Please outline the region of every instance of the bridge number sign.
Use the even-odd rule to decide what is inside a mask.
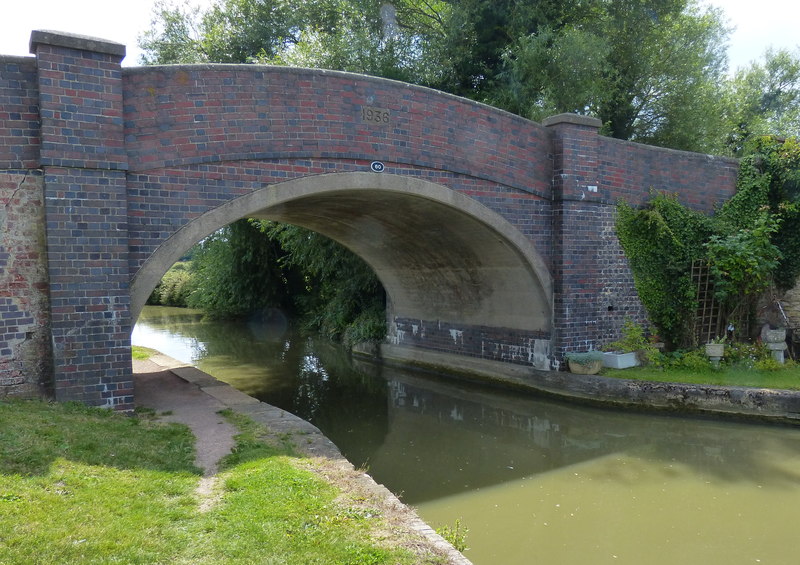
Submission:
[[[388,125],[390,122],[390,114],[388,109],[374,107],[362,106],[361,111],[361,118],[362,122],[381,125]]]

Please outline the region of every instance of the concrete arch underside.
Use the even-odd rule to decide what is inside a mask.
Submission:
[[[425,320],[443,320],[453,324],[512,329],[549,337],[552,323],[552,279],[546,265],[532,243],[502,217],[471,198],[435,183],[398,175],[355,172],[327,174],[296,179],[272,185],[237,198],[196,218],[176,232],[157,249],[136,274],[131,286],[131,305],[133,320],[137,318],[149,294],[169,267],[193,245],[216,230],[242,217],[275,220],[308,228],[336,240],[364,259],[374,270],[387,291],[392,315]]]

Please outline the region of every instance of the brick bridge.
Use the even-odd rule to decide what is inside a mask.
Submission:
[[[598,136],[598,120],[571,115],[556,116],[538,124],[474,102],[403,83],[346,73],[248,65],[206,65],[122,68],[124,45],[60,32],[33,31],[30,57],[0,56],[0,395],[32,395],[48,388],[57,400],[75,400],[127,410],[133,403],[129,333],[147,297],[167,269],[195,243],[226,224],[243,217],[265,218],[305,226],[343,243],[371,264],[387,290],[389,336],[383,354],[413,360],[504,362],[544,369],[555,368],[564,352],[596,346],[615,337],[625,316],[643,317],[614,229],[614,206],[621,198],[638,205],[652,189],[676,192],[684,202],[706,211],[734,192],[736,161],[662,149]]]

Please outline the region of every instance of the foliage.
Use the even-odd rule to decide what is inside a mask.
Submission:
[[[593,7],[585,12],[573,11],[570,23],[560,28],[540,28],[535,33],[517,38],[503,53],[504,64],[497,86],[488,99],[492,103],[535,120],[560,112],[597,115],[603,122],[603,133],[615,137],[681,149],[710,151],[719,147],[722,123],[719,112],[714,110],[718,102],[725,69],[723,40],[727,32],[721,22],[721,13],[710,8],[702,10],[693,2],[665,0],[645,3],[634,0],[589,4]]]
[[[627,317],[622,326],[620,339],[609,343],[602,347],[603,351],[628,353],[633,352],[637,353],[637,360],[643,364],[647,364],[657,357],[659,353],[658,349],[654,346],[646,336],[644,328],[633,320]]]
[[[746,343],[734,342],[727,345],[724,358],[724,362],[730,366],[734,366],[744,368],[755,368],[758,363],[771,359],[771,354],[767,348],[761,343]]]
[[[727,344],[725,355],[718,369],[714,367],[701,349],[683,350],[662,354],[658,362],[646,367],[635,367],[622,370],[604,369],[602,373],[604,376],[638,380],[728,386],[734,386],[794,390],[800,389],[800,367],[794,362],[788,359],[783,365],[773,359],[770,352],[761,344],[734,343]]]
[[[767,135],[782,136],[800,136],[800,49],[794,53],[784,50],[774,50],[770,48],[765,53],[763,62],[753,62],[746,68],[738,70],[734,77],[725,87],[725,96],[722,101],[723,115],[726,122],[727,139],[725,140],[729,150],[734,155],[745,155],[747,144],[757,137]]]
[[[784,140],[773,137],[755,137],[747,145],[747,155],[741,162],[736,194],[721,209],[720,216],[728,225],[730,230],[741,230],[765,221],[764,229],[776,228],[769,233],[770,242],[779,250],[778,265],[775,271],[775,282],[782,289],[792,288],[800,273],[800,186],[800,140],[793,138]]]
[[[462,553],[468,549],[466,542],[466,537],[470,530],[463,525],[461,519],[457,518],[453,526],[445,525],[438,527],[435,531],[453,546],[458,551]]]
[[[295,272],[285,267],[282,261],[286,254],[277,242],[264,233],[257,221],[244,219],[235,222],[204,239],[194,256],[192,271],[194,279],[193,289],[187,300],[189,307],[201,309],[212,317],[242,317],[270,308],[289,309],[292,304],[288,297],[303,289],[302,282]]]
[[[303,274],[307,293],[297,296],[299,307],[306,320],[306,325],[334,339],[343,339],[349,345],[362,341],[380,341],[385,335],[385,296],[383,288],[374,272],[364,261],[336,242],[317,233],[292,225],[265,222],[262,227],[267,234],[281,245],[286,254],[282,261],[283,266],[300,269]]]
[[[182,307],[186,307],[188,298],[192,291],[192,277],[190,272],[191,264],[184,262],[178,262],[173,265],[162,278],[147,300],[147,305],[156,305]]]
[[[565,354],[565,357],[568,361],[576,363],[583,366],[589,366],[599,361],[603,361],[603,352],[595,350],[589,350],[591,351],[579,352],[569,352]]]
[[[617,208],[617,233],[630,265],[639,297],[646,309],[650,320],[656,327],[670,349],[691,344],[690,320],[695,308],[695,291],[690,279],[690,268],[692,260],[702,258],[703,250],[702,245],[712,233],[713,221],[709,218],[682,206],[673,195],[656,194],[644,209],[636,210],[622,201]]]
[[[637,290],[651,320],[670,347],[686,347],[692,343],[688,332],[694,312],[694,289],[689,279],[691,261],[698,259],[707,261],[714,285],[715,297],[728,310],[751,301],[775,283],[782,288],[791,288],[800,274],[800,145],[796,139],[781,140],[762,136],[750,142],[748,156],[742,159],[736,194],[722,205],[715,218],[707,218],[682,206],[674,197],[656,195],[644,209],[635,210],[623,202],[618,207],[617,233],[632,269]]]
[[[147,360],[153,355],[157,353],[155,350],[140,346],[131,346],[132,355],[132,359],[137,360]]]
[[[631,319],[626,317],[621,330],[621,338],[605,345],[602,350],[608,351],[633,352],[641,350],[651,346],[651,344],[645,336],[644,328]]]
[[[772,282],[774,272],[781,257],[780,252],[770,241],[770,236],[778,230],[776,219],[763,212],[758,218],[754,226],[724,235],[712,235],[705,245],[710,273],[714,284],[715,297],[721,302],[732,299],[738,299],[743,296],[754,296],[768,288]]]

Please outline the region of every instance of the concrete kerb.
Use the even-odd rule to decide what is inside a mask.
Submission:
[[[558,371],[539,371],[526,366],[391,345],[382,343],[380,350],[381,362],[402,367],[411,366],[440,375],[455,375],[462,379],[526,391],[583,404],[639,410],[712,415],[718,417],[782,424],[800,425],[800,391],[745,387],[704,385],[667,382],[642,381],[593,375],[579,375]],[[357,351],[361,356],[370,357]]]
[[[267,427],[271,432],[279,434],[292,434],[303,438],[297,442],[297,449],[313,457],[322,457],[333,460],[337,465],[346,469],[353,470],[353,466],[341,453],[334,443],[330,440],[315,426],[291,413],[258,400],[235,389],[229,385],[198,369],[164,355],[153,355],[150,360],[173,373],[177,377],[196,386],[203,392],[214,398],[231,410]],[[384,486],[378,483],[367,473],[359,472],[356,476],[364,489],[383,499],[386,506],[402,510],[406,517],[405,521],[410,529],[426,539],[448,558],[448,565],[473,565],[468,559],[437,533],[415,513],[413,509],[405,505],[390,491]]]

